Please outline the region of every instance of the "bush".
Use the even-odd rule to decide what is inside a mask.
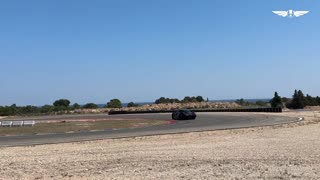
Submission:
[[[113,99],[111,100],[107,103],[106,108],[122,108],[122,104],[120,100],[118,99]]]

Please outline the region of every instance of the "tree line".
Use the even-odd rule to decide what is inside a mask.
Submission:
[[[77,103],[72,104],[68,99],[60,99],[55,101],[52,105],[45,105],[41,107],[33,106],[18,106],[14,104],[10,106],[0,106],[0,116],[28,115],[46,114],[57,113],[66,111],[70,111],[80,109],[95,109],[99,108],[97,104],[92,103],[88,103],[82,106]],[[252,103],[248,102],[243,99],[239,99],[235,101],[237,103],[242,106],[261,106],[282,107],[286,107],[290,109],[302,109],[307,106],[320,106],[320,97],[318,96],[314,97],[308,94],[306,95],[300,90],[295,90],[291,98],[282,97],[275,91],[274,96],[270,101],[271,102],[259,101]],[[174,98],[168,98],[162,97],[155,100],[155,104],[174,103],[179,103],[202,102],[209,101],[209,99],[204,100],[202,96],[187,96],[181,100]],[[122,102],[118,99],[111,99],[103,108],[123,108]],[[127,107],[135,107],[140,106],[133,102],[127,103]]]
[[[82,106],[77,103],[71,104],[71,101],[67,99],[60,99],[55,101],[52,105],[45,105],[40,107],[28,105],[29,106],[18,106],[14,104],[10,106],[0,106],[0,116],[5,116],[26,115],[30,115],[47,114],[58,113],[80,109],[95,109],[99,108],[97,104],[93,103],[88,103]],[[199,102],[203,102],[204,100],[202,96],[192,97],[186,96],[183,100],[166,98],[162,97],[156,100],[155,102],[156,104],[167,103],[172,103],[176,102],[176,103]],[[122,102],[118,99],[112,99],[103,107],[106,108],[121,108],[123,107]],[[138,107],[139,105],[133,102],[129,102],[126,107]]]
[[[185,97],[183,98],[185,99],[180,100],[176,98],[168,98],[162,97],[158,99],[156,99],[155,104],[160,104],[177,103],[182,103],[199,102],[203,102],[205,101],[202,96],[195,96],[191,97],[187,96]],[[207,101],[209,101],[208,98]]]
[[[71,104],[70,100],[66,99],[60,99],[55,101],[52,105],[45,105],[41,107],[33,106],[30,105],[26,106],[18,106],[14,104],[10,106],[0,106],[0,116],[4,116],[25,115],[29,115],[46,114],[57,113],[65,111],[70,111],[78,109],[97,109],[98,107],[99,106],[93,103],[88,103],[82,106],[77,103]],[[122,108],[122,104],[120,100],[118,99],[111,99],[105,106],[105,108]],[[132,102],[128,104],[128,107],[134,107],[138,106],[134,103]]]
[[[273,97],[269,102],[263,101],[250,102],[246,101],[243,99],[239,99],[235,101],[238,104],[242,106],[260,106],[278,108],[283,108],[285,107],[289,109],[303,109],[307,106],[320,106],[320,97],[318,96],[314,97],[308,94],[306,95],[300,90],[295,90],[291,98],[283,97],[279,96],[278,92],[275,92]]]
[[[320,97],[318,96],[314,97],[308,94],[305,96],[303,92],[300,90],[295,90],[294,93],[291,98],[281,97],[279,96],[277,92],[275,92],[275,94],[273,98],[270,102],[272,107],[286,107],[290,109],[303,109],[307,106],[320,106]]]

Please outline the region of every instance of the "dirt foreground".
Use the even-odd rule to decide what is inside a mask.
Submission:
[[[112,140],[104,140],[87,142],[23,147],[0,148],[0,179],[130,179],[261,179],[320,179],[320,112],[311,112],[295,113],[287,112],[283,115],[298,117],[303,115],[306,121],[294,124],[271,127],[230,130],[155,136]]]

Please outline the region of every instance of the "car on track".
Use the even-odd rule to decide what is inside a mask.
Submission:
[[[190,110],[177,110],[173,112],[172,115],[172,119],[175,120],[192,120],[196,119],[197,115],[196,117],[196,113]]]

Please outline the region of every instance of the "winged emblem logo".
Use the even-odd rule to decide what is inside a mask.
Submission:
[[[289,18],[295,17],[299,17],[304,15],[310,12],[308,11],[299,11],[289,10],[287,11],[271,11],[275,14],[283,17],[291,17]]]

